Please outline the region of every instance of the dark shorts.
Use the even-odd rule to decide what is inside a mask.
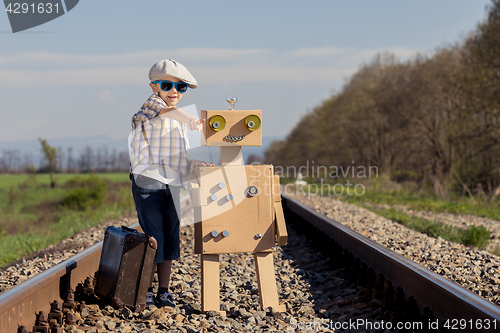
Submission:
[[[180,258],[180,240],[179,236],[180,214],[177,213],[180,209],[180,186],[168,186],[142,176],[138,176],[137,181],[131,175],[133,196],[138,216],[139,223],[145,234],[152,236],[157,240],[158,244],[154,262],[160,263],[166,260],[174,260]]]

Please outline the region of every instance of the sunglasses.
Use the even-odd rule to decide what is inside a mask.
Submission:
[[[175,85],[177,92],[182,93],[186,92],[188,88],[188,84],[184,82],[175,82],[158,80],[151,83],[156,84],[160,83],[160,87],[162,91],[170,91]]]

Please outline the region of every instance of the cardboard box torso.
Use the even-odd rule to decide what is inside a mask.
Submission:
[[[195,221],[202,221],[195,224],[196,241],[195,246],[195,253],[202,254],[236,253],[243,252],[262,252],[271,249],[275,243],[275,230],[273,208],[274,201],[273,196],[273,167],[269,165],[250,165],[248,166],[230,166],[200,167],[195,169],[195,175],[199,181],[199,187],[204,189],[201,201],[204,205],[195,207]],[[224,237],[224,230],[229,234]],[[257,193],[254,193],[256,187]]]

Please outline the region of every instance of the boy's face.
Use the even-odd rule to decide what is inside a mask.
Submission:
[[[160,89],[161,84],[159,83],[156,84],[150,83],[150,85],[154,93],[157,93],[165,102],[169,107],[171,106],[175,106],[182,98],[183,94],[179,93],[176,89],[174,85],[170,91],[164,91]],[[167,77],[160,79],[163,80],[174,82],[182,82],[178,78],[170,76],[165,76]]]

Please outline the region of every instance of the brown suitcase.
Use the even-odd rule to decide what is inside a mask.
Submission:
[[[146,307],[147,288],[148,290],[157,244],[155,238],[141,233],[136,230],[123,226],[120,228],[111,226],[106,229],[97,277],[95,289],[95,293],[100,297],[110,300],[112,306],[116,308],[121,308],[127,306],[133,308],[135,312],[140,312]]]

